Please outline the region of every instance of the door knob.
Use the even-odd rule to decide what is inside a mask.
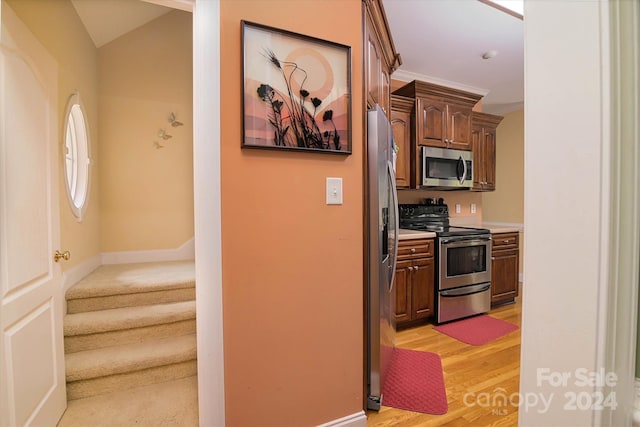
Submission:
[[[54,261],[57,262],[59,262],[61,258],[62,259],[66,261],[69,260],[71,255],[69,251],[65,251],[62,253],[58,250],[57,249],[54,255]]]

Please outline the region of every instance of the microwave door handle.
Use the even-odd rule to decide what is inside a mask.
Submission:
[[[457,177],[460,184],[463,184],[467,174],[467,167],[466,163],[462,157],[461,155],[458,160],[457,171],[458,176]]]
[[[427,166],[427,155],[426,148],[422,146],[422,185],[426,185],[427,184],[426,180],[428,171]]]
[[[467,161],[463,160],[462,160],[464,168],[463,175],[461,183],[462,183],[467,179],[468,169]]]

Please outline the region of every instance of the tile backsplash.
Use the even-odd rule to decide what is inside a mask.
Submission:
[[[398,192],[398,201],[402,204],[421,204],[425,203],[426,198],[443,198],[445,203],[449,208],[451,222],[458,225],[478,224],[482,222],[482,193],[469,191],[438,191],[416,190],[400,190]],[[456,204],[460,204],[460,213],[455,213],[455,208]],[[476,212],[471,214],[471,205],[476,204]]]

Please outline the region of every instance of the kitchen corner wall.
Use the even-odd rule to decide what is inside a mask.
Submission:
[[[497,129],[496,142],[496,191],[482,193],[483,217],[484,222],[524,224],[524,110],[519,110],[505,115]],[[520,272],[523,272],[524,250],[524,237],[521,233],[520,244]]]
[[[362,0],[268,0],[221,0],[221,158],[222,258],[226,421],[229,426],[290,426],[317,425],[360,412],[363,408],[363,200]],[[347,156],[316,153],[241,149],[242,127],[241,19],[351,46],[352,154]],[[343,177],[344,205],[328,207],[325,203],[325,177]]]
[[[192,14],[176,10],[163,15],[99,48],[99,68],[100,156],[103,167],[101,171],[101,248],[102,252],[164,249],[176,249],[194,236],[193,213],[192,32]],[[167,120],[172,111],[183,125],[173,128]],[[167,140],[160,138],[158,134],[162,128],[173,137]],[[154,142],[161,144],[165,148],[155,148]]]
[[[61,269],[67,270],[99,254],[99,223],[100,219],[99,202],[99,180],[100,162],[98,147],[97,51],[71,3],[67,1],[33,0],[5,0],[58,63],[58,109],[59,172],[60,249],[70,251],[73,257],[67,262],[61,263]],[[76,90],[79,94],[84,106],[85,117],[88,127],[92,165],[88,206],[82,222],[78,222],[72,213],[67,197],[62,159],[66,107],[69,98]]]
[[[497,130],[496,139],[497,143],[496,152],[496,191],[482,193],[484,212],[483,217],[484,221],[501,222],[524,223],[524,110],[519,110],[505,115]]]
[[[405,190],[399,189],[398,196],[399,203],[424,203],[425,198],[443,198],[448,206],[450,211],[450,217],[455,219],[452,222],[459,225],[472,225],[481,223],[483,219],[482,198],[481,193],[466,191],[438,191],[416,190]],[[391,92],[405,85],[410,82],[395,79],[391,79]],[[473,111],[482,111],[482,99],[474,106]],[[455,212],[455,204],[460,204],[461,210],[459,214]],[[476,212],[471,214],[471,204],[476,204]]]

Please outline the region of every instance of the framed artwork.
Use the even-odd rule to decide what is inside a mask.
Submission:
[[[243,75],[243,125],[242,148],[298,150],[342,154],[351,154],[351,47],[254,23],[242,21]]]

